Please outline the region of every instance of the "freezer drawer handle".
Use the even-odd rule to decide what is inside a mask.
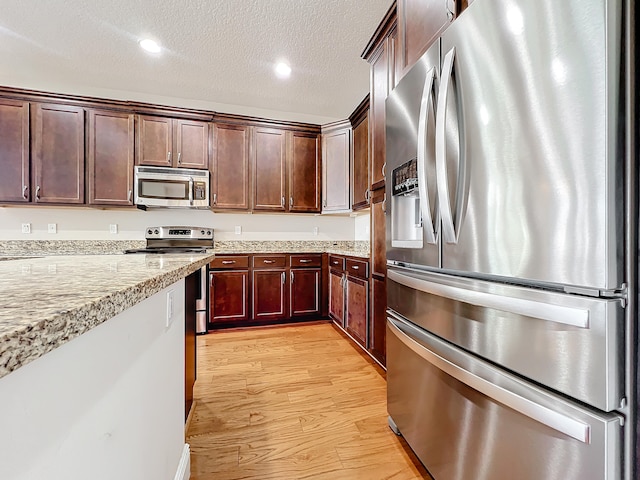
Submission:
[[[404,332],[400,323],[388,317],[388,326],[398,339],[422,358],[440,370],[473,389],[483,394],[533,420],[586,444],[590,444],[590,429],[589,425],[543,406],[514,393],[497,386],[490,382],[470,372],[450,361],[438,355],[414,340]]]
[[[389,268],[386,276],[391,280],[402,285],[427,293],[482,307],[495,309],[527,316],[557,323],[569,325],[581,328],[589,328],[589,310],[575,308],[529,300],[521,298],[508,297],[482,292],[469,290],[439,283],[431,282],[403,274]]]

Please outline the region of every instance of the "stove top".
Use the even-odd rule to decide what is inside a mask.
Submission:
[[[124,253],[137,253],[156,254],[179,253],[205,253],[207,249],[213,248],[213,229],[209,227],[167,226],[160,226],[156,227],[147,227],[145,231],[146,244],[146,248],[126,250]]]

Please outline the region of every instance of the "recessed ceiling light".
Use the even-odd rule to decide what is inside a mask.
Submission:
[[[161,51],[161,47],[158,43],[153,40],[149,39],[143,39],[139,41],[139,45],[146,51],[152,53],[160,53]]]
[[[287,78],[290,76],[291,72],[291,67],[287,64],[283,62],[279,62],[275,67],[275,71],[276,75],[280,78]]]

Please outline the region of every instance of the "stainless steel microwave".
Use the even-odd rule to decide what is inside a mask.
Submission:
[[[149,207],[182,208],[209,208],[210,173],[206,170],[201,170],[178,168],[135,166],[134,201],[137,206],[142,208]]]

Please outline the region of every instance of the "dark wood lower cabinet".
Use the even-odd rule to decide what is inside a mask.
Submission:
[[[252,293],[253,317],[255,320],[262,319],[282,319],[286,317],[286,273],[284,269],[277,269],[275,270],[254,270],[252,280]]]
[[[342,327],[344,327],[345,297],[345,288],[344,284],[345,278],[344,273],[340,270],[329,270],[329,314],[336,323]]]
[[[374,358],[384,366],[386,365],[386,280],[374,277],[370,279],[370,303],[369,333],[368,350]]]
[[[250,320],[249,307],[249,270],[243,270],[237,271],[231,270],[226,271],[211,271],[210,276],[210,324],[237,322],[244,322]]]
[[[317,268],[313,269],[307,269],[297,268],[290,270],[290,317],[311,316],[319,316],[321,312],[320,298],[321,290],[321,269]]]
[[[346,315],[345,328],[350,335],[364,347],[367,348],[367,329],[369,301],[369,290],[368,281],[357,278],[351,276],[347,276],[346,287]]]

